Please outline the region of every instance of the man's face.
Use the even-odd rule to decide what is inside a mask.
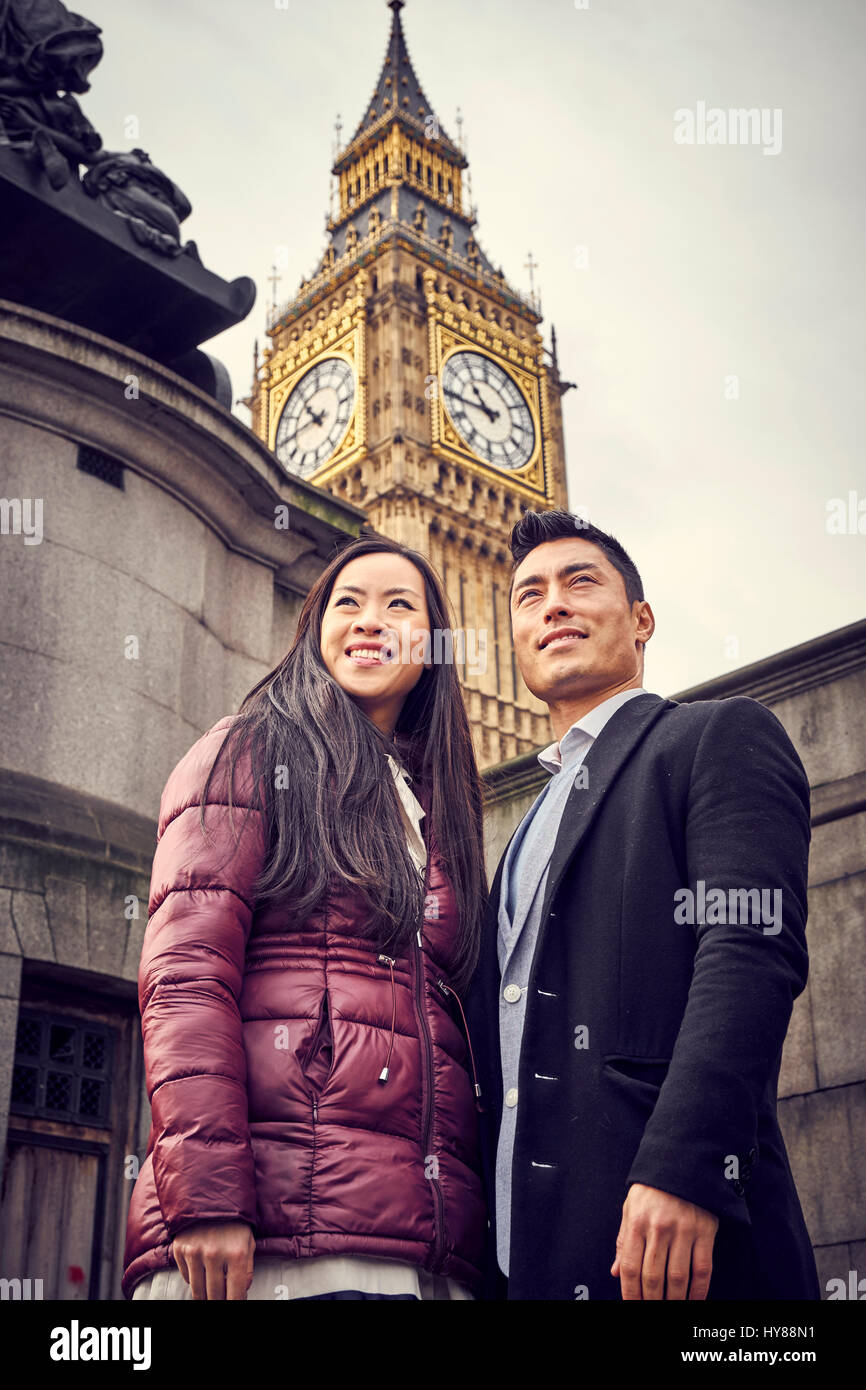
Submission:
[[[652,633],[653,621],[648,603],[627,603],[624,579],[597,545],[577,537],[554,540],[535,547],[514,572],[511,605],[512,632],[517,660],[526,685],[536,697],[548,703],[632,682],[642,676],[643,644]]]

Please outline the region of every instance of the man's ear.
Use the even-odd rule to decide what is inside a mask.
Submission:
[[[635,616],[636,620],[635,639],[645,645],[651,638],[655,629],[655,619],[650,604],[646,601],[635,601],[636,612]]]

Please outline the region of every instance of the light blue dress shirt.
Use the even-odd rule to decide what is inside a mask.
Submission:
[[[612,714],[630,699],[648,692],[634,687],[606,699],[573,724],[563,736],[536,756],[541,764],[552,776],[524,817],[507,850],[500,887],[497,945],[500,974],[499,1012],[503,1089],[502,1119],[497,1148],[495,1192],[498,1264],[507,1276],[509,1268],[512,1165],[518,1101],[517,1080],[528,984],[543,906],[550,861],[567,800],[586,755]]]

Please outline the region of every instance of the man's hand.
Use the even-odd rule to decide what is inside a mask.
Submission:
[[[253,1255],[255,1243],[251,1227],[245,1222],[203,1221],[189,1225],[173,1239],[171,1251],[182,1277],[190,1285],[193,1300],[245,1300],[253,1275]]]
[[[616,1246],[616,1256],[610,1272],[621,1279],[622,1300],[705,1300],[712,1271],[712,1251],[719,1218],[703,1208],[658,1189],[634,1182],[628,1190]]]

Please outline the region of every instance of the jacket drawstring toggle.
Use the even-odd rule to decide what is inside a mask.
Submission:
[[[474,1083],[474,1090],[476,1098],[476,1107],[478,1111],[483,1113],[483,1108],[480,1103],[482,1092],[478,1079],[467,1021],[460,998],[453,986],[446,985],[442,979],[438,977],[436,984],[445,995],[453,994],[460,1010],[470,1054]]]

